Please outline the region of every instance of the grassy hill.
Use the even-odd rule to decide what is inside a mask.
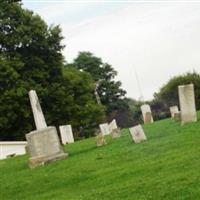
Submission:
[[[171,119],[167,119],[144,126],[148,140],[140,144],[134,144],[131,139],[127,130],[123,130],[123,137],[112,140],[109,135],[107,138],[108,145],[100,148],[96,148],[94,138],[83,140],[70,145],[65,145],[65,151],[69,153],[68,159],[52,163],[43,167],[30,170],[27,165],[28,156],[21,156],[0,161],[0,199],[5,200],[15,199],[16,200],[41,200],[45,199],[52,200],[122,200],[164,200],[168,199],[173,200],[200,200],[200,121],[196,123],[186,125],[181,127],[179,122],[176,122]],[[200,111],[197,116],[200,120]]]

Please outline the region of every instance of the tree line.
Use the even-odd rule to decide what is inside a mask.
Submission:
[[[76,138],[77,139],[93,136],[99,123],[110,121],[115,118],[120,127],[128,127],[140,122],[141,118],[140,107],[144,102],[137,101],[126,97],[126,91],[122,89],[120,81],[114,81],[117,73],[112,66],[90,52],[80,52],[72,63],[67,63],[64,59],[62,52],[64,46],[60,43],[63,39],[61,28],[57,25],[48,26],[44,20],[38,15],[29,10],[22,8],[22,2],[19,0],[0,0],[0,140],[24,140],[25,134],[35,129],[32,113],[28,96],[28,91],[32,89],[36,90],[48,125],[54,125],[58,127],[60,125],[71,124]],[[200,107],[200,75],[195,72],[174,78],[161,88],[159,92],[154,95],[153,101],[149,102],[155,112],[156,118],[160,119],[168,116],[169,113],[167,107],[172,104],[178,104],[177,91],[177,84],[193,82],[195,85],[195,90],[198,110]],[[98,92],[101,104],[98,103],[95,95],[95,89]]]

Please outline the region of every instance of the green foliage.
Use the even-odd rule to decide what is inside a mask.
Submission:
[[[143,123],[143,121],[141,113],[141,108],[140,108],[144,103],[145,102],[134,100],[136,99],[128,98],[127,99],[127,100],[129,107],[131,111],[132,117],[135,125],[141,123]]]
[[[55,162],[45,166],[30,170],[27,164],[28,156],[20,156],[0,161],[0,166],[1,176],[0,180],[1,190],[1,199],[11,200],[17,199],[24,200],[64,200],[68,199],[73,200],[123,200],[200,200],[200,180],[199,171],[200,161],[199,157],[200,145],[200,121],[183,126],[171,119],[167,119],[143,126],[148,140],[140,144],[133,144],[127,130],[123,130],[122,137],[114,140],[109,137],[106,137],[108,144],[100,148],[95,148],[95,138],[86,139],[65,146],[65,151],[69,153],[69,157],[64,160]],[[198,113],[198,120],[200,120],[200,113]]]
[[[79,71],[73,68],[65,67],[63,71],[64,79],[62,84],[61,95],[58,99],[62,99],[60,107],[59,123],[66,123],[66,121],[72,125],[76,133],[76,137],[88,137],[94,135],[95,131],[95,127],[104,120],[104,107],[97,104],[93,97],[95,86],[92,77],[88,73]],[[54,111],[49,108],[52,114],[58,112],[57,107]],[[52,89],[53,91],[57,90],[58,94],[55,94],[55,97],[59,95],[59,86],[58,89]],[[53,98],[51,102],[56,102]]]
[[[121,127],[126,127],[132,124],[129,107],[124,97],[125,97],[126,91],[121,88],[121,82],[119,81],[115,81],[114,78],[116,77],[117,73],[112,67],[112,66],[108,64],[103,62],[101,58],[94,56],[92,53],[88,52],[80,52],[76,59],[75,58],[73,63],[69,64],[69,66],[74,66],[74,67],[87,72],[90,73],[94,80],[98,86],[97,91],[100,97],[101,103],[106,107],[107,119],[109,121],[110,121],[114,118],[116,118],[118,123]]]
[[[63,57],[61,53],[63,47],[61,44],[62,36],[59,26],[48,26],[39,16],[28,10],[22,9],[20,1],[10,1],[6,0],[1,2],[0,7],[0,90],[1,93],[0,100],[0,140],[23,140],[25,133],[35,129],[30,105],[28,95],[28,91],[32,89],[36,90],[40,100],[48,125],[59,125],[68,123],[72,123],[76,132],[76,137],[87,137],[94,134],[94,125],[103,120],[104,108],[96,104],[93,98],[94,83],[89,75],[73,69],[63,69]]]
[[[175,105],[179,105],[178,92],[178,86],[181,85],[193,83],[194,84],[195,94],[196,108],[199,109],[200,109],[200,74],[196,73],[198,72],[194,72],[192,73],[187,73],[183,75],[176,76],[172,78],[161,88],[159,92],[155,94],[155,98],[153,102],[152,103],[153,106],[158,108],[158,111],[159,109],[161,113],[158,115],[165,117],[168,115],[169,115],[169,107]]]

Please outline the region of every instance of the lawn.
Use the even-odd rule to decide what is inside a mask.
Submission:
[[[94,138],[87,139],[65,146],[65,151],[69,153],[69,157],[64,160],[55,162],[32,170],[27,167],[28,156],[20,156],[0,161],[0,200],[42,200],[46,199],[51,200],[147,200],[200,200],[200,111],[198,114],[199,122],[181,126],[180,122],[176,122],[171,119],[163,120],[144,126],[144,130],[148,140],[137,145],[133,143],[127,129],[122,130],[122,137],[114,140],[110,136],[106,137],[108,145],[98,148],[96,147]]]

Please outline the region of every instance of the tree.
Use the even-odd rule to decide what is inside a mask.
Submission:
[[[199,109],[200,109],[200,74],[199,74],[195,71],[191,73],[187,73],[182,75],[176,76],[172,78],[162,87],[161,88],[159,92],[154,94],[154,99],[151,103],[155,108],[155,109],[159,110],[157,113],[157,117],[160,118],[165,118],[170,115],[169,111],[169,107],[175,105],[179,105],[178,92],[178,86],[181,85],[193,83],[194,84],[195,96],[196,108]]]
[[[124,127],[130,124],[130,119],[128,119],[120,117],[120,114],[130,112],[128,104],[125,98],[126,91],[121,88],[121,82],[115,80],[117,73],[112,67],[110,64],[106,63],[103,62],[101,58],[94,56],[92,53],[88,52],[80,52],[76,59],[75,57],[73,64],[72,62],[69,66],[72,66],[80,70],[90,73],[94,80],[98,86],[97,91],[100,97],[101,102],[106,108],[107,120],[110,121],[114,118],[118,119],[118,124],[122,127]]]
[[[46,23],[38,16],[31,11],[23,9],[20,1],[10,0],[1,0],[0,5],[0,93],[1,91],[0,102],[0,140],[23,140],[26,133],[35,129],[33,118],[28,96],[28,91],[32,89],[36,90],[40,100],[48,125],[56,125],[72,123],[77,131],[77,136],[88,136],[92,134],[91,126],[102,120],[104,111],[102,107],[97,105],[92,96],[94,88],[94,84],[91,77],[88,74],[82,73],[77,70],[67,69],[63,69],[63,57],[61,51],[65,47],[61,45],[62,36],[59,26],[52,26],[48,27]],[[81,128],[85,128],[87,123],[88,127],[81,132]]]

